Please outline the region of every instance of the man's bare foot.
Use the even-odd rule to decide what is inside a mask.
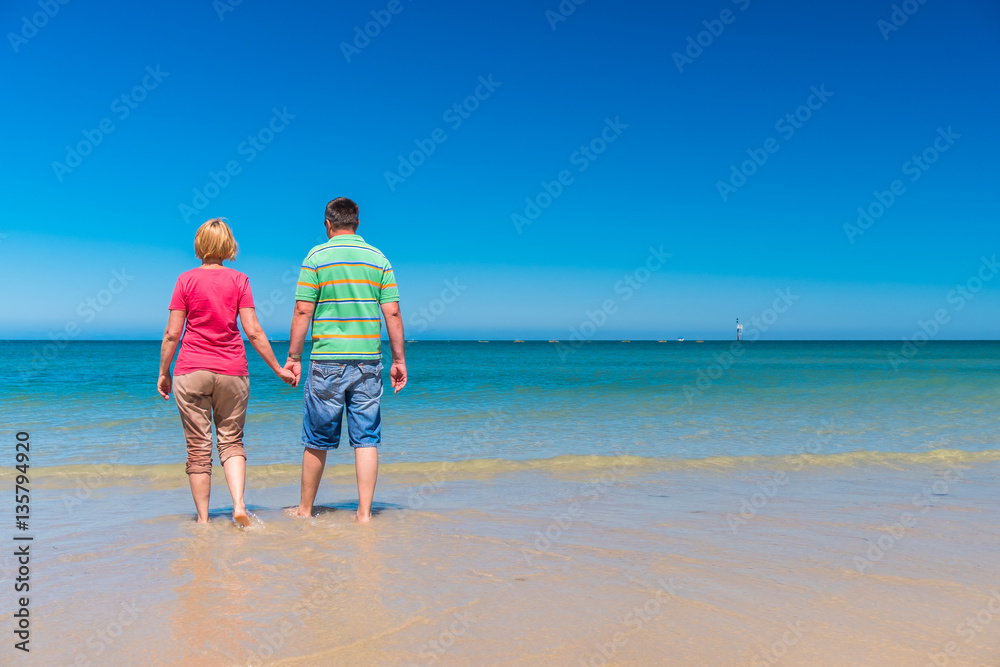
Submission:
[[[356,513],[356,522],[364,524],[371,522],[372,516],[370,513],[364,516],[359,513]]]
[[[210,519],[209,518],[205,518],[204,520],[200,518],[196,518],[196,523],[199,524],[206,524],[210,523]]]
[[[234,509],[232,517],[234,522],[241,528],[246,528],[250,526],[252,521],[250,521],[244,506],[244,508]]]
[[[299,506],[294,506],[290,507],[286,507],[284,511],[287,515],[300,518],[309,518],[312,516],[311,509],[305,510]]]

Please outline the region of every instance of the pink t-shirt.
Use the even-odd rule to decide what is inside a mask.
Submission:
[[[238,309],[254,307],[249,280],[246,275],[227,267],[219,269],[196,268],[181,274],[176,283],[169,309],[187,311],[185,329],[173,375],[181,375],[204,369],[219,374],[240,376],[249,375],[245,349],[237,323]]]

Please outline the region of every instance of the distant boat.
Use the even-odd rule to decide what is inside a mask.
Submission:
[[[629,343],[632,341],[628,340],[623,340],[620,342],[625,343]]]
[[[413,339],[412,339],[405,342],[410,343],[414,343],[418,341]]]
[[[512,342],[517,343],[524,343],[524,340],[515,340]]]
[[[696,343],[704,343],[704,340],[697,340]]]
[[[668,342],[665,340],[659,340],[656,342],[663,343]]]
[[[487,343],[490,341],[486,340],[480,340],[477,342],[482,343]]]
[[[550,340],[547,342],[552,343],[557,343],[560,341],[556,340]]]
[[[676,340],[679,342],[684,342],[685,338],[681,337],[678,337]]]

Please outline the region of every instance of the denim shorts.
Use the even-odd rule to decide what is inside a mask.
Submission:
[[[377,447],[381,441],[380,401],[382,394],[382,363],[358,360],[340,360],[336,361],[311,361],[304,386],[303,445],[307,448],[321,450],[335,449],[339,446],[344,411],[346,407],[349,436],[351,447]]]

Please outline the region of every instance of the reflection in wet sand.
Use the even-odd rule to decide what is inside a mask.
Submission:
[[[237,659],[243,646],[251,642],[243,620],[249,607],[255,602],[254,591],[264,585],[261,573],[253,569],[251,556],[240,558],[239,541],[244,538],[225,516],[214,516],[210,524],[185,526],[192,535],[171,568],[173,576],[182,582],[176,588],[178,606],[170,619],[173,644],[188,647],[191,664],[206,665],[219,665],[224,659]],[[206,610],[213,610],[211,617],[207,617]]]

